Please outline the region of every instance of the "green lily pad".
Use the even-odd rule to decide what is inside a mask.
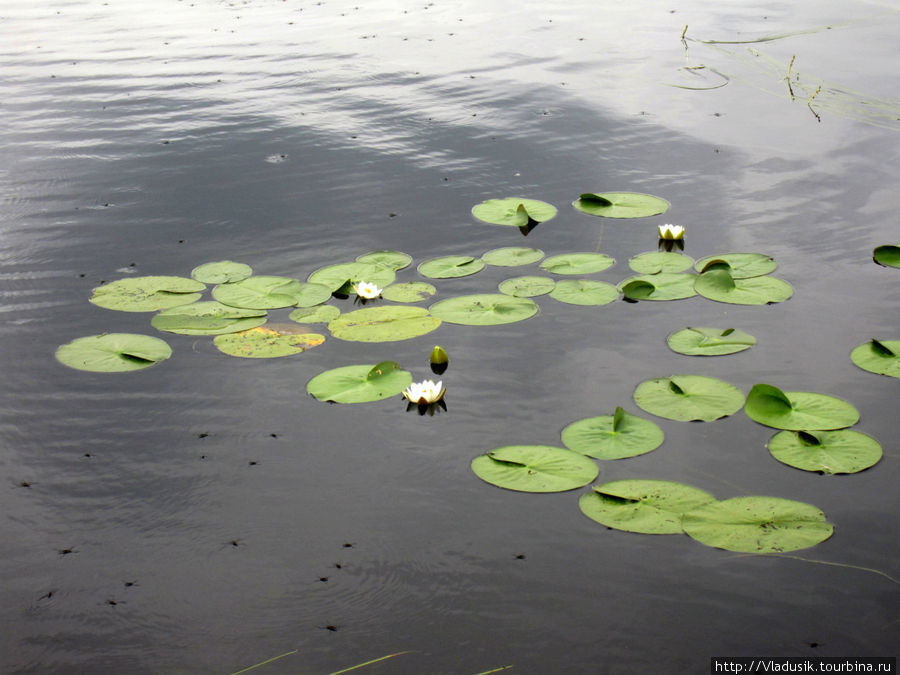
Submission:
[[[584,455],[558,447],[535,445],[517,445],[497,448],[474,459],[470,466],[478,477],[493,485],[512,490],[537,493],[560,492],[582,487],[595,479],[599,472],[598,466]]]
[[[505,280],[499,284],[498,289],[502,294],[518,297],[534,297],[546,294],[553,290],[557,282],[549,277],[527,276],[521,276]]]
[[[606,270],[615,263],[614,259],[604,254],[584,252],[558,255],[547,258],[539,266],[546,271],[556,274],[565,275],[575,275],[590,274]]]
[[[514,297],[502,294],[476,294],[455,297],[440,301],[432,305],[429,310],[432,315],[450,323],[468,325],[500,325],[525,320],[537,313],[538,307],[534,302],[527,298]]]
[[[451,255],[431,259],[420,264],[417,269],[419,273],[428,278],[458,278],[473,274],[484,268],[485,264],[483,260],[468,256]]]
[[[412,257],[405,253],[388,250],[382,250],[361,255],[356,258],[356,262],[377,264],[395,271],[403,269],[410,265],[412,261]]]
[[[190,276],[197,281],[207,284],[216,284],[231,283],[243,280],[252,275],[252,268],[246,264],[229,261],[221,261],[203,264],[193,269]]]
[[[253,309],[274,309],[294,306],[300,297],[303,288],[300,281],[291,278],[276,276],[252,276],[242,281],[220,285],[215,287],[212,292],[213,297],[220,303],[234,307]]]
[[[311,307],[319,305],[328,300],[331,296],[331,291],[328,287],[318,283],[300,282],[300,289],[294,306],[301,307]]]
[[[741,391],[729,383],[710,377],[695,375],[674,375],[667,378],[660,378],[648,380],[639,384],[634,393],[634,399],[638,406],[649,413],[668,419],[680,421],[713,421],[732,414],[741,408],[744,403],[744,396]]]
[[[394,270],[381,264],[368,262],[354,262],[350,263],[339,263],[321,268],[313,272],[308,276],[307,281],[325,286],[332,292],[342,291],[348,294],[352,291],[352,286],[359,282],[366,282],[375,284],[379,287],[383,288],[394,282],[396,275]]]
[[[219,335],[214,338],[214,344],[218,350],[231,356],[247,358],[274,358],[297,354],[323,343],[326,338],[320,334],[303,332],[303,327],[286,325],[271,325],[257,327],[237,333]]]
[[[482,260],[489,265],[511,267],[531,264],[539,261],[545,256],[544,252],[538,249],[523,247],[507,247],[491,250],[482,255]]]
[[[743,331],[732,328],[689,327],[674,332],[668,336],[667,341],[669,348],[678,353],[693,356],[714,356],[732,354],[745,350],[756,344],[756,338]]]
[[[314,307],[297,309],[291,312],[288,318],[292,321],[303,324],[312,323],[328,323],[339,316],[342,312],[339,308],[332,305],[319,305]]]
[[[266,310],[246,309],[227,306],[215,301],[193,303],[164,310],[152,318],[151,325],[158,330],[185,335],[217,335],[242,331],[264,324],[268,318]]]
[[[531,222],[544,222],[553,218],[557,213],[557,209],[550,204],[538,200],[518,198],[504,198],[500,199],[489,199],[471,208],[473,216],[481,221],[493,224],[520,227],[526,226]]]
[[[859,414],[855,407],[839,398],[817,393],[803,392],[784,392],[775,386],[766,384],[755,384],[747,396],[745,410],[748,417],[761,424],[778,429],[795,430],[833,430],[851,426],[859,420]]]
[[[206,287],[203,283],[187,278],[171,276],[146,276],[118,280],[94,289],[90,302],[103,308],[120,311],[139,312],[156,311],[194,302],[201,297],[201,293]]]
[[[614,415],[606,415],[584,419],[573,423],[564,428],[561,435],[562,443],[571,450],[599,459],[607,460],[622,459],[648,453],[661,445],[664,439],[663,431],[653,422],[625,412],[623,408],[617,407]]]
[[[900,377],[900,340],[879,340],[873,339],[854,348],[851,352],[850,357],[854,364],[863,369],[878,374],[893,377]]]
[[[412,375],[394,362],[387,361],[374,365],[354,365],[328,370],[312,378],[307,384],[307,392],[318,400],[339,403],[358,403],[375,401],[401,394],[412,381]]]
[[[900,268],[900,245],[883,245],[876,247],[873,251],[873,260],[880,265],[885,266]]]
[[[859,472],[876,464],[882,458],[882,448],[878,441],[868,435],[849,429],[843,429],[832,431],[780,431],[769,440],[767,446],[772,456],[780,462],[799,469],[830,474],[846,474]]]
[[[579,501],[579,507],[588,517],[608,527],[624,531],[648,534],[679,534],[683,532],[681,521],[684,513],[716,501],[714,497],[705,491],[685,484],[659,480],[617,480],[593,487],[592,492],[582,496]]]
[[[410,303],[422,301],[432,296],[436,293],[436,288],[432,285],[425,282],[410,282],[406,283],[392,284],[382,291],[382,298],[394,302]]]
[[[690,269],[694,263],[693,259],[683,254],[675,252],[656,251],[643,253],[629,259],[629,267],[639,274],[677,273]]]
[[[708,269],[726,269],[734,279],[750,278],[769,274],[777,268],[777,262],[770,256],[758,253],[729,253],[721,255],[709,256],[697,260],[694,266],[697,271],[702,273]]]
[[[695,296],[694,282],[697,277],[692,274],[662,272],[655,274],[641,275],[630,277],[619,284],[618,288],[628,300],[666,301],[683,299]]]
[[[598,306],[608,304],[619,298],[619,290],[614,286],[604,282],[580,279],[582,280],[564,280],[558,281],[549,296],[561,302],[570,304]]]
[[[383,342],[409,339],[432,332],[442,323],[441,319],[430,315],[426,308],[398,305],[383,305],[343,313],[328,324],[328,328],[332,335],[343,340],[361,342]]]
[[[172,352],[168,344],[159,338],[139,334],[112,333],[78,338],[59,347],[55,354],[57,360],[67,366],[80,370],[95,372],[126,372],[144,369],[169,358]]]
[[[668,201],[648,194],[628,192],[606,192],[604,193],[583,193],[572,205],[577,210],[590,215],[612,218],[641,218],[661,214],[667,211],[670,205]]]
[[[755,496],[751,497],[740,497],[708,503],[685,513],[682,518],[682,527],[689,536],[706,545],[731,551],[757,553],[769,553],[786,552],[811,547],[829,538],[833,532],[833,526],[827,521],[824,513],[813,505],[781,498]]]
[[[695,278],[694,287],[697,293],[709,299],[725,303],[747,305],[759,305],[776,303],[789,299],[793,293],[793,289],[788,283],[776,278],[767,276],[758,276],[750,278],[733,278],[728,270],[716,268],[707,270]]]

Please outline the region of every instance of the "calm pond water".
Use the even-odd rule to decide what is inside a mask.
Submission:
[[[899,339],[900,274],[870,261],[875,245],[899,242],[900,84],[896,77],[900,16],[892,2],[594,2],[398,1],[218,0],[5,0],[0,8],[1,57],[0,368],[0,533],[6,545],[0,560],[0,671],[7,673],[228,673],[297,650],[255,672],[325,674],[394,652],[409,652],[359,672],[473,674],[511,664],[515,673],[700,673],[713,655],[886,656],[897,654],[897,380],[864,372],[849,362],[849,350],[872,337]],[[773,254],[796,295],[781,305],[741,308],[702,299],[581,308],[538,297],[540,314],[522,323],[496,327],[441,326],[436,333],[400,343],[364,344],[332,340],[297,357],[259,361],[225,357],[205,339],[165,334],[174,357],[144,372],[105,376],[66,369],[52,358],[58,344],[104,331],[154,334],[147,314],[112,312],[88,303],[92,287],[131,275],[187,275],[198,264],[227,258],[248,263],[256,273],[298,277],[378,248],[404,250],[416,260],[527,244],[549,254],[601,250],[618,263],[593,278],[615,283],[630,275],[627,258],[656,247],[657,223],[686,225],[686,253],[696,258],[735,250]],[[602,463],[599,480],[657,478],[690,483],[718,496],[769,495],[815,503],[835,523],[834,537],[793,557],[746,556],[706,547],[683,536],[644,536],[609,530],[581,515],[577,491],[539,496],[495,489],[470,473],[471,458],[500,445],[555,444],[567,423],[622,407],[639,414],[630,394],[641,380],[681,372],[718,376],[747,392],[757,382],[845,397],[862,412],[858,429],[881,440],[886,457],[868,472],[838,478],[793,470],[771,459],[764,445],[772,433],[740,413],[710,424],[657,421],[667,436],[662,448],[638,458]],[[434,343],[449,350],[447,412],[431,417],[407,413],[401,399],[349,406],[321,404],[306,395],[306,381],[329,367],[394,359],[423,379]],[[612,222],[577,213],[568,205],[581,191],[630,190],[660,195],[673,205],[664,217]],[[758,345],[738,355],[703,360],[669,352],[664,336],[687,325],[736,326],[758,337]],[[516,194],[554,203],[560,216],[529,233],[474,222],[469,209],[484,199]],[[535,269],[488,267],[472,277],[438,282],[438,298],[492,290],[503,280]]]

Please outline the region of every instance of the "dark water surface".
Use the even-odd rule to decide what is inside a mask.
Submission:
[[[397,651],[411,652],[359,672],[472,674],[513,663],[515,673],[705,673],[712,655],[887,656],[897,654],[897,380],[856,369],[848,352],[863,340],[900,337],[899,275],[870,261],[874,245],[898,242],[900,160],[896,37],[900,19],[888,2],[706,3],[477,2],[101,1],[5,0],[0,9],[0,198],[0,473],[2,673],[229,673],[292,650],[297,652],[254,672],[324,674]],[[527,322],[488,328],[444,325],[431,335],[398,343],[364,344],[332,340],[298,357],[260,361],[225,357],[207,339],[165,334],[174,357],[149,370],[118,376],[68,370],[52,358],[58,344],[103,331],[154,334],[147,314],[112,312],[87,303],[92,287],[130,275],[181,275],[204,262],[228,259],[249,263],[256,273],[298,277],[378,248],[406,251],[416,260],[525,244],[547,252],[603,251],[618,263],[595,278],[615,283],[630,275],[627,258],[656,247],[655,228],[661,221],[686,225],[689,256],[755,250],[775,256],[796,293],[789,302],[765,307],[728,306],[701,299],[581,308],[538,297],[541,313]],[[836,524],[833,538],[792,558],[744,556],[706,547],[683,536],[643,536],[608,530],[580,514],[577,492],[543,495],[513,493],[482,483],[468,468],[473,456],[506,444],[557,444],[564,425],[623,406],[638,413],[630,394],[643,379],[682,372],[719,376],[746,391],[757,382],[842,396],[862,411],[858,429],[881,440],[886,457],[868,472],[838,478],[793,470],[771,459],[764,445],[772,433],[740,414],[707,425],[657,420],[667,437],[659,451],[602,465],[599,481],[635,477],[687,482],[721,497],[762,494],[813,502]],[[446,412],[429,418],[407,413],[400,399],[350,406],[321,404],[306,395],[306,381],[326,368],[393,359],[425,378],[428,352],[438,342],[451,353]],[[673,206],[664,217],[621,222],[590,218],[568,207],[580,191],[632,190],[665,196]],[[665,335],[687,325],[735,325],[759,338],[753,350],[712,360],[680,356],[666,349]],[[558,205],[560,216],[529,233],[476,223],[468,211],[483,199],[515,194]],[[438,281],[438,297],[492,291],[504,278],[537,272],[530,268],[489,268],[469,278]],[[698,40],[746,40],[793,31],[811,31],[768,43],[710,45]],[[792,102],[782,79],[792,55],[795,59]],[[670,86],[715,86],[727,76],[729,85],[705,92]],[[398,280],[419,279],[412,266]]]

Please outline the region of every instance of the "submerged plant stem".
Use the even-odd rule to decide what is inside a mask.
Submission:
[[[330,675],[340,675],[343,673],[349,672],[368,665],[383,661],[396,656],[408,653],[408,651],[404,651],[392,654],[381,657],[362,663],[331,673]]]
[[[240,675],[262,666],[273,662],[290,655],[297,653],[299,651],[296,649],[291,651],[290,651],[266,660],[235,672],[231,675]]]
[[[840,567],[870,572],[884,577],[893,583],[900,585],[900,581],[887,573],[877,569],[857,565],[827,561],[805,558],[800,556],[778,553],[753,553],[751,554],[743,554],[737,557],[746,557],[750,556],[755,557],[762,556],[784,558],[802,561],[817,564]]]

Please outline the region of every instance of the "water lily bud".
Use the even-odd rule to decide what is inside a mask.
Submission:
[[[439,375],[446,371],[449,364],[449,358],[445,349],[440,346],[435,346],[430,355],[430,365],[433,372]]]

